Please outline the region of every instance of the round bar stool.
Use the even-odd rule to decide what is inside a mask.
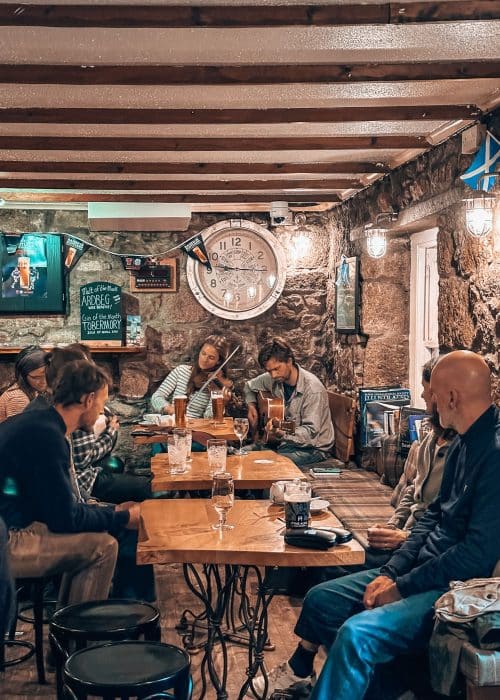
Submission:
[[[146,602],[130,600],[111,599],[100,601],[92,601],[71,605],[56,611],[52,618],[49,628],[49,640],[54,656],[56,675],[57,697],[62,699],[62,669],[66,660],[73,652],[87,647],[88,643],[110,641],[137,640],[141,637],[149,641],[161,641],[160,614],[156,607]]]
[[[65,697],[73,697],[79,700],[86,700],[87,696],[95,696],[110,700],[117,697],[123,700],[130,698],[165,697],[177,700],[190,700],[192,687],[190,675],[190,659],[185,651],[175,646],[158,642],[134,641],[124,641],[91,647],[75,652],[66,662],[63,673]]]
[[[43,638],[44,610],[45,603],[43,593],[46,582],[45,577],[32,577],[16,580],[17,609],[15,618],[8,633],[8,637],[0,642],[0,672],[8,667],[19,664],[35,655],[38,680],[38,684],[45,684],[46,680],[45,674]],[[34,625],[34,633],[35,643],[20,641],[15,639],[18,618]],[[19,592],[26,587],[30,587],[32,601],[28,606],[33,609],[33,617],[22,617],[19,613]],[[11,648],[24,648],[28,651],[8,660],[5,659],[5,650]]]

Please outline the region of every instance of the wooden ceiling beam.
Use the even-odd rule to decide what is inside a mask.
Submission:
[[[325,108],[282,108],[260,109],[201,109],[95,108],[0,108],[0,123],[89,124],[154,124],[158,125],[177,124],[282,124],[305,123],[342,123],[356,121],[368,121],[443,120],[476,119],[481,117],[482,111],[475,105],[452,105],[395,106],[372,106]]]
[[[270,203],[283,195],[279,193],[268,193],[264,195],[248,194],[225,194],[221,195],[211,194],[204,195],[194,194],[185,195],[181,194],[170,195],[166,194],[138,194],[134,193],[116,194],[74,192],[70,193],[57,193],[14,191],[4,191],[0,193],[7,204],[20,202],[31,203],[108,202],[156,202],[173,203]],[[287,200],[290,205],[294,205],[318,202],[340,202],[341,198],[333,193],[316,193],[303,192],[298,195],[288,196]]]
[[[312,83],[323,84],[370,82],[390,82],[432,80],[495,78],[500,76],[499,60],[475,61],[459,61],[399,63],[313,64],[195,65],[101,65],[87,66],[62,64],[0,64],[0,83],[4,84],[113,85],[244,85]]]
[[[0,149],[15,150],[66,150],[89,151],[230,151],[313,150],[334,150],[396,149],[427,148],[431,146],[424,136],[402,135],[378,136],[362,136],[306,137],[302,136],[284,137],[179,138],[157,137],[76,137],[34,136],[0,136]]]
[[[317,189],[324,190],[360,189],[365,186],[358,180],[347,179],[301,180],[160,180],[113,180],[73,179],[69,180],[55,179],[39,179],[31,178],[13,179],[1,178],[0,187],[48,189],[131,190],[201,191],[208,190],[228,191],[279,190],[291,191],[297,189],[312,191]]]
[[[356,161],[311,163],[229,163],[149,162],[77,161],[52,161],[46,159],[42,161],[17,161],[4,160],[0,161],[0,172],[73,173],[128,174],[137,174],[184,175],[188,174],[213,175],[287,174],[298,176],[302,174],[314,173],[330,175],[343,174],[368,174],[389,172],[389,166],[382,163]]]
[[[496,0],[451,0],[447,2],[382,3],[377,5],[368,5],[353,2],[349,5],[325,5],[319,4],[256,6],[249,5],[229,6],[153,6],[149,5],[77,4],[60,5],[48,4],[22,4],[0,3],[0,26],[15,26],[126,28],[212,28],[216,27],[247,28],[295,26],[319,27],[345,25],[390,24],[498,19],[500,15],[500,3]]]

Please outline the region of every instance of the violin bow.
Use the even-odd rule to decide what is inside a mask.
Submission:
[[[198,392],[202,392],[217,375],[219,372],[240,349],[241,345],[238,345],[233,351],[226,359],[208,378],[198,391]]]

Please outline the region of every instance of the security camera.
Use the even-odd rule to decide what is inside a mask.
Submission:
[[[275,226],[287,224],[291,218],[288,206],[288,202],[284,201],[275,201],[270,203],[270,213],[271,225]]]

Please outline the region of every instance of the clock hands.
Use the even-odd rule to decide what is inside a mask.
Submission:
[[[225,265],[215,265],[216,268],[225,271],[244,271],[261,272],[265,272],[267,271],[267,267],[258,268],[254,267],[244,267],[246,268],[238,267],[233,267]]]

